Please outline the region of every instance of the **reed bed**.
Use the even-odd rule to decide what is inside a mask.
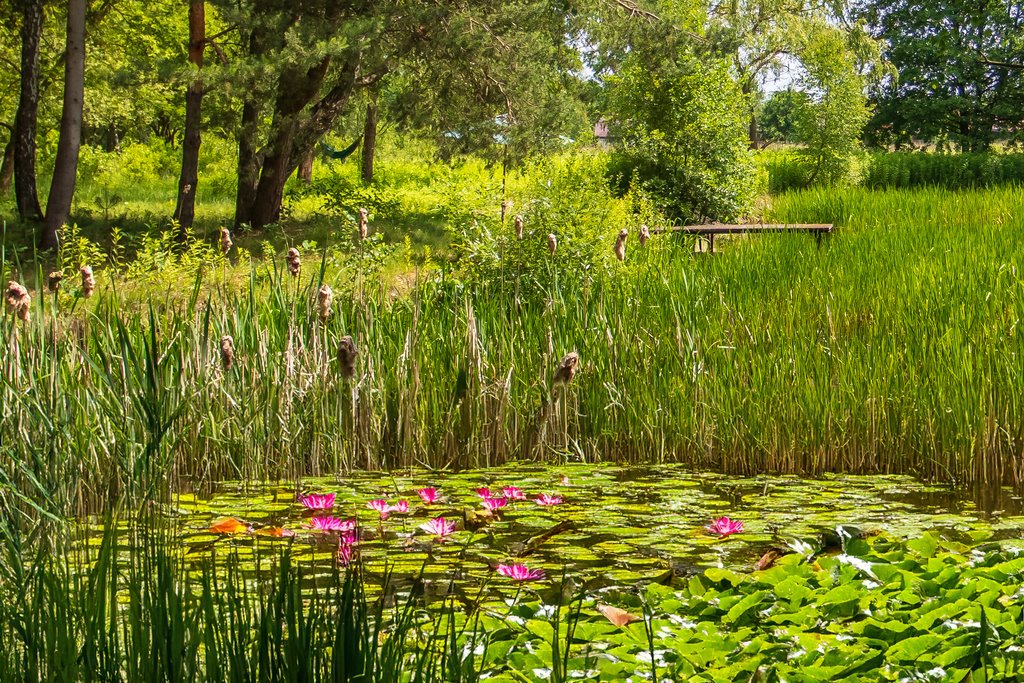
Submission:
[[[569,250],[558,250],[538,272],[508,272],[501,282],[469,282],[448,270],[420,275],[410,294],[356,277],[351,287],[338,287],[312,253],[294,278],[281,263],[241,288],[204,289],[201,274],[191,286],[192,296],[153,295],[147,303],[120,298],[116,287],[100,285],[87,304],[34,292],[30,324],[7,310],[0,325],[7,351],[0,360],[0,489],[47,514],[88,509],[122,496],[140,499],[225,479],[268,480],[365,469],[486,467],[521,458],[685,463],[732,473],[902,472],[959,484],[1021,483],[1024,478],[1024,362],[1021,189],[1006,188],[972,192],[812,190],[777,197],[771,220],[837,223],[837,232],[821,245],[801,234],[734,239],[716,256],[694,254],[693,242],[663,235],[631,248],[621,264],[607,246],[607,267],[580,273]],[[555,382],[560,360],[574,350],[580,361],[571,383]],[[330,309],[324,316],[322,285],[333,287]],[[518,243],[509,221],[507,254]],[[231,363],[223,359],[226,338],[231,340]]]

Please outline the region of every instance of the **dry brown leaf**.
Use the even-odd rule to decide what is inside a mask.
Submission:
[[[623,628],[629,624],[642,621],[642,618],[619,608],[609,605],[599,604],[597,607],[598,611],[617,627]]]

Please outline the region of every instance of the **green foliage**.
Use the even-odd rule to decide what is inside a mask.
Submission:
[[[773,93],[764,104],[758,121],[762,138],[769,142],[784,142],[791,143],[798,142],[798,117],[800,109],[805,105],[807,94],[789,88],[784,90]]]
[[[684,222],[698,222],[708,219],[726,220],[738,217],[748,206],[757,192],[751,158],[747,148],[747,117],[746,100],[730,74],[727,62],[704,57],[684,56],[655,68],[640,57],[627,60],[621,72],[613,79],[611,109],[613,128],[622,138],[620,157],[612,171],[621,192],[627,188],[635,175],[640,184],[672,219]]]
[[[870,138],[878,144],[904,146],[923,141],[975,152],[985,151],[998,139],[1018,140],[1024,116],[1024,31],[1020,19],[1020,5],[1015,2],[976,3],[959,0],[939,4],[910,2],[905,0],[863,0],[857,4],[858,13],[886,45],[884,56],[895,67],[898,77],[884,79],[874,88],[873,97],[877,104],[870,126]]]
[[[860,185],[875,188],[897,188],[936,187],[954,190],[1024,184],[1024,153],[961,153],[951,154],[920,152],[874,152],[866,154]],[[790,148],[760,151],[757,156],[758,164],[768,175],[768,191],[774,195],[787,190],[803,188],[809,184],[809,171],[798,150]]]
[[[846,184],[857,180],[860,171],[861,133],[869,114],[863,90],[864,82],[857,70],[856,56],[847,46],[844,36],[838,31],[819,30],[809,35],[800,56],[805,72],[801,84],[806,94],[795,102],[795,137],[804,145],[801,151],[808,166],[808,184],[820,183],[826,185]]]

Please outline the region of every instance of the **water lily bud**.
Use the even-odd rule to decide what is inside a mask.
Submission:
[[[30,323],[31,298],[26,288],[18,282],[12,280],[8,282],[5,297],[6,303],[23,323]]]
[[[619,233],[614,246],[614,252],[617,259],[621,262],[625,260],[625,252],[626,242],[628,235],[628,230],[624,228]]]
[[[233,339],[230,335],[225,335],[220,340],[220,351],[222,363],[224,370],[227,371],[231,370],[234,362],[234,355],[235,351],[234,346]]]
[[[82,294],[84,298],[89,298],[93,293],[95,289],[95,280],[92,268],[86,264],[80,268],[82,283]]]
[[[351,379],[355,373],[355,365],[358,354],[358,351],[351,336],[346,335],[339,341],[338,352],[338,360],[342,377],[347,380]]]
[[[288,250],[286,257],[286,261],[289,272],[292,276],[298,276],[301,268],[301,258],[298,249],[293,247]]]
[[[223,254],[227,256],[233,245],[230,232],[226,227],[220,227],[220,247]]]
[[[317,298],[318,314],[321,320],[325,320],[330,316],[333,299],[333,292],[330,286],[325,284],[319,289]]]
[[[47,285],[48,283],[48,289],[52,292],[59,292],[60,284],[63,278],[63,271],[53,271],[48,274]]]

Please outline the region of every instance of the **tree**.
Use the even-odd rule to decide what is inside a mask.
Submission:
[[[806,94],[797,91],[791,87],[772,94],[762,107],[760,114],[760,127],[762,138],[769,142],[797,142],[797,113],[806,98]]]
[[[43,21],[43,0],[19,0],[22,21],[21,34],[20,95],[15,124],[14,172],[16,201],[19,215],[23,220],[36,222],[42,219],[36,184],[36,134],[40,92],[40,43]]]
[[[796,139],[804,145],[801,151],[809,167],[808,182],[830,184],[840,183],[851,178],[857,152],[861,149],[861,133],[870,113],[864,96],[864,81],[857,70],[856,57],[848,47],[842,33],[826,28],[809,33],[802,51],[805,72],[800,82],[806,95],[797,100],[795,128]]]
[[[1024,123],[1024,71],[1015,68],[1024,53],[1024,4],[1018,1],[977,3],[958,0],[941,3],[920,3],[907,0],[863,0],[858,13],[870,24],[873,34],[885,42],[884,56],[896,69],[900,77],[884,79],[872,92],[876,110],[868,128],[876,143],[903,145],[916,141],[949,141],[963,150],[979,151],[987,149],[1001,133],[1019,130]]]
[[[193,223],[195,211],[195,200],[198,183],[198,168],[201,143],[201,123],[203,92],[201,73],[204,57],[206,37],[205,0],[195,0],[189,4],[189,33],[188,56],[190,64],[194,66],[196,71],[188,87],[186,94],[184,133],[181,170],[179,176],[177,201],[173,217],[177,222],[182,236],[190,229]]]
[[[611,110],[614,127],[622,142],[620,151],[625,163],[620,168],[621,181],[629,182],[633,174],[660,203],[668,214],[684,222],[734,218],[744,210],[754,195],[752,160],[747,145],[747,111],[746,100],[738,83],[731,77],[728,60],[684,55],[655,65],[641,58],[627,60],[617,77],[612,79]]]
[[[52,249],[58,246],[58,231],[67,222],[74,193],[82,131],[82,120],[84,95],[85,47],[86,0],[68,0],[63,107],[57,151],[40,242],[43,249]]]
[[[240,27],[247,50],[236,65],[234,82],[246,88],[239,145],[239,185],[235,220],[258,228],[279,220],[284,183],[339,117],[347,113],[358,94],[377,85],[386,76],[430,63],[430,68],[445,76],[419,88],[434,99],[445,95],[456,100],[468,93],[490,108],[492,119],[513,100],[510,83],[518,73],[527,72],[565,43],[566,15],[561,4],[552,0],[523,0],[499,6],[485,0],[424,2],[404,0],[342,4],[329,0],[302,0],[285,5],[267,0],[249,0],[238,5],[220,0],[221,11]],[[268,125],[263,125],[262,101],[269,101]]]

